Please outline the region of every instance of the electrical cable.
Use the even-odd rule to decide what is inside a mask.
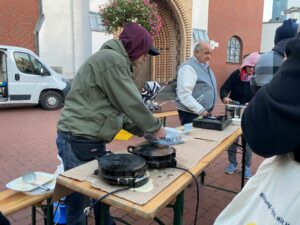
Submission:
[[[177,167],[174,167],[174,168],[182,170],[190,174],[194,180],[196,185],[196,190],[197,198],[196,207],[195,214],[194,225],[198,224],[197,223],[198,212],[199,204],[199,187],[197,179],[198,178],[187,169],[179,167],[175,166]]]
[[[131,189],[133,187],[127,186],[126,187],[119,189],[115,190],[104,195],[98,199],[89,206],[84,209],[83,213],[87,216],[89,215],[91,210],[97,203],[102,201],[104,199],[110,195],[123,191]]]
[[[55,224],[53,225],[57,225],[60,219],[61,215],[61,213],[60,208],[57,209],[58,215],[58,216]],[[59,207],[60,202],[58,205]]]
[[[102,201],[104,199],[110,195],[123,191],[131,189],[133,187],[127,186],[126,187],[119,189],[115,190],[104,195],[98,199],[89,206],[84,209],[83,212],[87,217],[90,214],[91,210],[97,203]],[[195,182],[196,186],[196,192],[197,198],[195,214],[194,225],[198,224],[197,223],[198,212],[199,204],[199,186],[198,184],[197,177],[193,174],[187,169],[179,167],[175,166],[177,167],[171,167],[177,169],[182,170],[190,174]]]
[[[61,202],[59,200],[58,202],[55,209],[53,216],[54,217],[55,217],[57,212],[59,213],[58,215],[59,215],[57,220],[55,224],[53,225],[56,225],[58,222],[60,218],[60,211],[59,207],[60,207]]]

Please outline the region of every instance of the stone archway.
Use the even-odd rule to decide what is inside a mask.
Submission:
[[[155,80],[161,83],[165,83],[173,79],[176,75],[177,68],[186,58],[190,56],[192,29],[191,31],[192,23],[192,0],[153,0],[152,1],[158,3],[160,14],[164,24],[159,36],[155,37],[155,47],[160,48],[161,54],[156,57],[152,57],[148,64],[147,64],[135,71],[136,77],[137,77],[136,81],[138,88],[142,87],[145,81],[151,80]]]

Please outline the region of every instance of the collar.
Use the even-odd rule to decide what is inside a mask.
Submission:
[[[196,62],[203,66],[203,67],[207,69],[209,66],[209,64],[207,63],[203,63],[199,62],[197,58],[194,56],[192,56]]]

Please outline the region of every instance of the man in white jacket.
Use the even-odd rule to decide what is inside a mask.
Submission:
[[[212,49],[209,42],[200,41],[196,45],[194,49],[193,56],[184,62],[180,67],[178,71],[177,78],[177,85],[176,92],[177,96],[176,100],[176,104],[179,115],[180,120],[182,125],[193,122],[192,121],[200,115],[206,116],[212,111],[216,101],[217,93],[217,86],[215,76],[213,72],[209,66],[209,61],[212,53]]]

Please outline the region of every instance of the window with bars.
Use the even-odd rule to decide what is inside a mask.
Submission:
[[[101,20],[102,20],[100,15],[99,13],[91,12],[89,13],[90,25],[90,29],[93,31],[101,32],[105,32],[105,28],[102,25]]]
[[[199,41],[209,41],[209,40],[206,30],[198,29],[193,29],[193,42],[194,44],[198,42]]]
[[[226,62],[229,63],[241,63],[242,48],[242,44],[241,40],[237,37],[235,36],[231,36],[227,44],[227,53]]]

